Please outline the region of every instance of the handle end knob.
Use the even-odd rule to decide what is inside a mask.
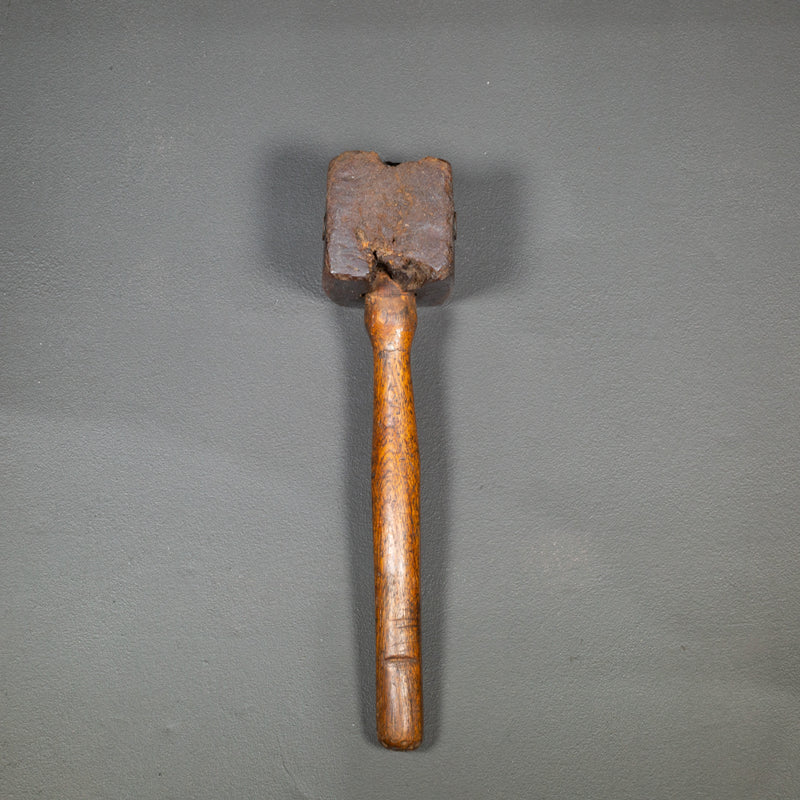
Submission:
[[[377,719],[378,738],[384,747],[395,750],[413,750],[419,746],[423,737],[423,723],[421,681],[421,667],[419,658],[400,656],[386,659],[379,663],[377,671],[378,696]]]

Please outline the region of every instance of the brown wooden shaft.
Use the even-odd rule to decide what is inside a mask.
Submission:
[[[375,572],[377,729],[379,739],[388,749],[413,750],[421,743],[423,729],[420,642],[419,569],[419,458],[410,367],[410,349],[416,325],[416,301],[413,293],[404,291],[387,275],[381,274],[365,299],[365,322],[373,345],[374,365],[374,412],[372,466],[372,506]]]

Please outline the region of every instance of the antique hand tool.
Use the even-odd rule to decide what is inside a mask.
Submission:
[[[365,304],[365,323],[373,346],[374,394],[372,462],[372,505],[375,578],[376,643],[376,714],[379,741],[390,749],[411,750],[421,744],[423,723],[420,646],[419,563],[419,458],[410,367],[410,349],[416,325],[416,303],[439,304],[447,298],[453,281],[453,245],[455,230],[451,166],[447,161],[431,158],[397,164],[383,162],[375,152],[345,152],[331,161],[328,172],[323,285],[329,297],[344,305]]]

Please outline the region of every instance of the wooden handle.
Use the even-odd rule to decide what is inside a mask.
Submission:
[[[405,292],[386,275],[381,274],[365,300],[365,322],[373,345],[374,363],[374,416],[372,462],[372,506],[375,574],[377,731],[382,744],[390,749],[408,750],[416,748],[421,742],[423,725],[420,644],[419,579],[419,458],[410,367],[410,349],[416,325],[416,300],[413,293]]]

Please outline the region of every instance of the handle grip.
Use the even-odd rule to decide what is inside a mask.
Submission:
[[[365,323],[373,345],[374,367],[374,410],[372,464],[372,507],[375,574],[376,646],[376,706],[378,738],[385,747],[400,750],[415,749],[422,740],[423,720],[420,645],[419,564],[419,458],[410,365],[410,349],[416,325],[416,299],[413,293],[404,291],[382,272],[365,299]]]

